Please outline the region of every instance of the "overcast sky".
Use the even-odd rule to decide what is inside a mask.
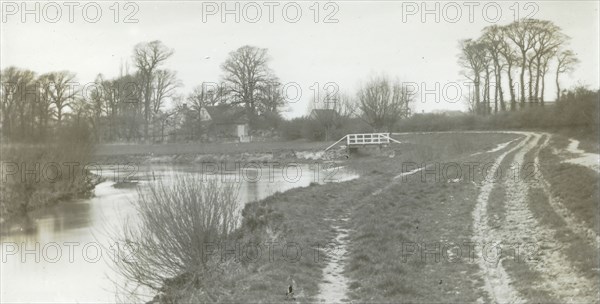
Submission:
[[[80,82],[91,82],[98,73],[111,77],[118,76],[121,62],[130,61],[133,45],[143,41],[160,40],[176,51],[165,67],[176,71],[183,84],[179,91],[186,96],[193,87],[205,81],[217,82],[221,74],[220,65],[230,51],[247,44],[269,49],[272,60],[269,65],[283,83],[297,82],[302,91],[302,98],[290,107],[287,117],[304,115],[316,82],[322,87],[329,82],[336,83],[341,90],[353,94],[361,83],[375,75],[386,74],[401,81],[418,83],[421,90],[433,90],[438,82],[441,91],[437,97],[430,93],[424,101],[419,96],[415,105],[417,112],[439,109],[465,109],[464,103],[443,101],[442,89],[446,86],[448,94],[454,95],[452,83],[463,81],[457,61],[459,39],[478,37],[485,25],[510,23],[516,16],[552,20],[572,38],[570,46],[582,61],[575,72],[562,78],[563,88],[579,83],[599,88],[599,18],[597,1],[564,1],[526,2],[504,1],[488,5],[484,12],[484,2],[472,7],[472,2],[425,2],[426,7],[421,6],[421,2],[359,1],[331,2],[298,2],[302,14],[294,24],[295,5],[287,5],[287,14],[283,10],[284,2],[272,7],[273,15],[269,14],[271,3],[255,2],[261,10],[262,15],[257,17],[255,5],[240,1],[239,24],[233,14],[222,16],[221,2],[211,2],[203,5],[199,2],[132,2],[130,7],[119,6],[118,22],[114,21],[116,8],[112,2],[100,2],[101,17],[93,24],[96,14],[94,5],[86,5],[87,13],[82,10],[85,1],[73,8],[72,23],[69,19],[69,7],[59,1],[62,16],[56,17],[56,7],[40,5],[39,24],[34,14],[22,16],[21,2],[3,2],[0,67],[16,66],[33,70],[39,73],[57,70],[69,70],[76,73]],[[547,81],[546,99],[555,97],[555,87],[552,74]],[[137,23],[124,23],[125,16],[131,12]],[[208,9],[216,7],[220,10],[213,15],[207,15]],[[227,2],[227,8],[235,9],[234,2]],[[433,11],[423,16],[423,7]],[[27,3],[27,8],[35,9],[34,3]],[[338,23],[324,23],[329,14],[328,20]],[[319,22],[315,22],[317,8]]]

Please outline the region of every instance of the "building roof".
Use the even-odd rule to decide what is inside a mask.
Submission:
[[[223,105],[216,106],[206,106],[205,108],[214,124],[244,124],[248,123],[247,112],[245,108],[239,106]]]

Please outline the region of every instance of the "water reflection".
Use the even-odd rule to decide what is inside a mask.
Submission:
[[[2,224],[0,240],[2,244],[1,293],[2,302],[111,302],[117,301],[116,293],[119,282],[107,258],[112,254],[107,229],[120,226],[128,220],[136,220],[136,213],[131,203],[136,196],[136,188],[114,188],[115,181],[110,179],[96,186],[94,198],[68,201],[46,209],[33,212],[25,217]],[[160,181],[167,183],[177,174],[202,174],[207,178],[218,179],[224,182],[238,182],[240,186],[239,200],[243,203],[264,198],[278,191],[284,191],[297,187],[307,186],[313,182],[319,183],[351,179],[357,176],[343,169],[325,169],[318,167],[303,165],[296,168],[246,168],[206,173],[206,168],[195,166],[153,166],[140,169],[138,176],[142,177],[139,186],[143,188],[145,183]],[[103,174],[114,176],[111,168],[103,168]]]

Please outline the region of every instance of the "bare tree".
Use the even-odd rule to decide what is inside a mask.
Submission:
[[[560,93],[561,95],[559,79],[560,74],[566,73],[572,71],[577,63],[579,63],[579,61],[576,57],[575,53],[571,50],[565,50],[557,53],[556,57],[557,59],[556,78],[555,78],[557,90],[557,94],[556,101],[560,101]]]
[[[533,28],[535,28],[534,33],[536,34],[535,43],[533,49],[535,53],[534,56],[534,64],[536,72],[535,78],[534,99],[536,102],[540,102],[543,106],[543,97],[540,101],[540,95],[539,91],[540,87],[540,80],[542,80],[545,74],[544,69],[545,61],[547,65],[548,60],[555,55],[555,50],[560,46],[566,43],[569,37],[563,34],[560,27],[556,26],[553,22],[544,20],[535,20]]]
[[[279,114],[280,110],[285,104],[285,99],[282,93],[282,89],[281,85],[278,80],[275,78],[261,85],[259,97],[260,101],[257,106],[257,110],[259,114],[270,113]]]
[[[157,70],[155,74],[154,80],[152,85],[153,89],[152,106],[153,114],[157,114],[164,105],[168,98],[173,98],[176,93],[176,89],[181,86],[181,82],[177,78],[175,72],[170,70]]]
[[[190,139],[200,139],[202,134],[203,128],[207,125],[204,123],[209,117],[203,117],[203,108],[215,106],[220,103],[225,93],[223,86],[214,87],[209,83],[203,83],[203,84],[196,86],[193,90],[187,97],[184,111],[180,111],[183,115],[183,129],[186,129],[186,136]]]
[[[269,57],[267,53],[267,49],[250,46],[243,46],[230,53],[228,58],[221,66],[224,73],[223,78],[226,90],[232,104],[241,104],[245,106],[250,118],[252,121],[257,109],[257,102],[261,102],[259,97],[261,88],[264,88],[273,77],[268,66]]]
[[[108,120],[108,132],[107,136],[109,140],[114,140],[117,127],[117,117],[119,113],[119,104],[117,82],[116,80],[103,80],[100,84],[100,89],[102,90],[101,95],[104,101],[104,112],[106,113]]]
[[[342,92],[338,92],[337,97],[337,110],[341,117],[347,119],[355,117],[359,111],[359,107],[357,102],[351,95]]]
[[[3,70],[0,77],[2,85],[2,100],[1,104],[2,116],[2,128],[3,134],[11,138],[25,138],[27,130],[31,128],[30,124],[34,121],[33,117],[28,117],[32,112],[37,96],[36,92],[35,73],[29,70],[24,70],[14,67],[10,67]]]
[[[94,135],[97,139],[98,133],[98,126],[94,124],[94,114],[93,105],[90,101],[83,98],[75,98],[71,104],[72,114],[75,126],[79,128],[83,127],[81,126],[90,122],[95,130],[94,131]]]
[[[486,46],[490,57],[494,66],[494,75],[495,85],[494,89],[495,108],[494,112],[498,112],[498,99],[500,102],[500,106],[502,111],[506,110],[506,106],[504,100],[504,94],[502,88],[502,71],[505,65],[502,61],[503,33],[502,29],[496,25],[485,27],[482,39]]]
[[[174,51],[168,48],[160,41],[151,41],[137,44],[134,49],[133,59],[141,78],[142,92],[144,104],[144,119],[145,123],[144,128],[144,134],[147,142],[149,139],[149,126],[151,119],[151,105],[153,96],[152,87],[156,74],[158,68],[169,58],[173,55]]]
[[[87,111],[93,132],[94,137],[95,141],[100,142],[101,134],[104,128],[103,120],[108,110],[106,106],[107,99],[104,95],[104,89],[102,85],[105,81],[100,73],[95,80],[95,84],[88,93],[81,99],[81,103],[84,103],[85,105],[80,104],[79,107],[87,106]],[[78,120],[81,115],[77,114]]]
[[[208,106],[215,106],[220,103],[225,93],[223,86],[219,86],[215,88],[213,88],[206,83],[196,86],[192,91],[187,97],[186,100],[190,103],[190,107],[196,111],[200,111],[201,108]]]
[[[392,83],[387,77],[382,76],[372,79],[359,90],[357,97],[360,103],[360,109],[366,121],[376,130],[382,130],[387,129],[389,132],[399,120],[410,115],[410,105],[414,96],[412,92],[404,85],[397,81]]]
[[[50,91],[51,82],[49,74],[44,74],[39,76],[37,80],[39,92],[39,97],[37,110],[38,120],[38,133],[41,138],[47,135],[50,120],[54,113],[52,106],[51,92]]]
[[[557,49],[568,41],[569,37],[562,33],[561,29],[551,21],[532,19],[522,19],[505,26],[489,26],[484,28],[482,36],[477,40],[461,40],[461,65],[467,69],[465,75],[475,83],[476,88],[478,88],[483,74],[484,79],[483,96],[483,105],[480,104],[479,89],[475,90],[474,107],[478,113],[488,113],[491,96],[490,88],[491,82],[490,75],[492,71],[496,85],[494,93],[495,106],[493,111],[498,112],[498,100],[502,111],[506,109],[504,101],[502,81],[502,72],[506,68],[511,102],[510,107],[511,111],[516,110],[517,99],[514,87],[512,69],[516,66],[520,67],[520,103],[523,108],[525,104],[526,93],[531,104],[539,102],[543,105],[543,91],[545,87],[545,76],[548,70],[548,63],[555,54]],[[527,70],[528,81],[526,86],[525,74]],[[480,50],[482,46],[486,47],[484,51]]]
[[[58,126],[60,126],[63,118],[64,110],[69,106],[77,92],[75,89],[76,85],[74,82],[75,78],[75,74],[67,71],[61,71],[59,72],[54,72],[48,73],[48,79],[50,83],[49,88],[51,100],[55,107],[55,111]]]
[[[520,54],[519,60],[521,60],[520,65],[521,69],[520,76],[520,90],[521,94],[520,99],[521,107],[524,107],[525,103],[525,72],[528,66],[528,52],[533,48],[534,44],[535,35],[532,35],[532,31],[531,31],[533,24],[530,19],[523,19],[512,23],[506,26],[505,36],[516,45]]]
[[[506,27],[501,27],[502,38],[498,47],[498,51],[503,57],[507,67],[507,74],[509,87],[510,101],[510,110],[515,112],[516,108],[516,95],[514,89],[514,84],[512,72],[512,68],[518,65],[519,58],[516,51],[506,38],[507,32],[510,29]]]
[[[460,46],[461,52],[459,58],[459,64],[465,69],[464,74],[468,79],[472,81],[474,85],[475,101],[475,108],[477,113],[479,111],[481,98],[480,95],[481,75],[486,69],[486,53],[485,46],[477,41],[470,39],[460,41]]]
[[[482,58],[484,66],[484,93],[482,114],[486,115],[491,113],[491,107],[490,105],[491,103],[490,89],[491,83],[490,78],[492,67],[491,69],[492,64],[492,60],[487,49],[484,49],[483,58]],[[483,42],[482,45],[486,45]],[[497,99],[496,102],[497,105]]]

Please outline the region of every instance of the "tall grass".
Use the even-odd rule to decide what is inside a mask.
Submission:
[[[113,237],[120,244],[131,244],[134,253],[131,257],[115,256],[116,269],[130,282],[176,298],[187,290],[202,291],[208,301],[216,296],[208,293],[221,291],[217,288],[207,286],[219,280],[219,276],[232,267],[231,261],[225,260],[218,254],[212,254],[208,247],[214,248],[232,239],[232,235],[239,222],[238,187],[232,183],[220,183],[216,180],[206,181],[199,177],[186,175],[175,177],[173,181],[152,183],[145,187],[138,188],[138,197],[134,205],[139,214],[139,222],[126,224],[122,232]]]

